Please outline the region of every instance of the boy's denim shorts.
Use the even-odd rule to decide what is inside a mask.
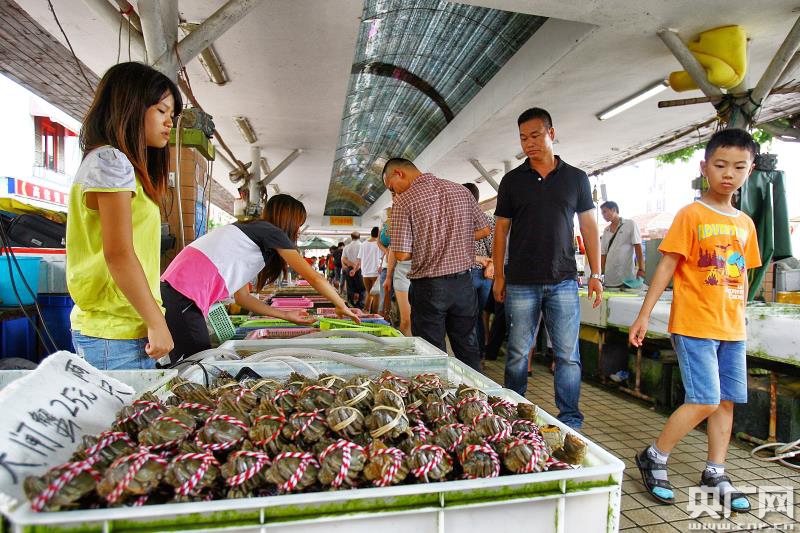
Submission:
[[[155,360],[148,357],[145,351],[145,347],[148,341],[147,337],[138,339],[109,339],[86,336],[77,331],[72,330],[72,336],[73,344],[77,355],[84,359],[97,369],[104,370],[127,370],[150,369],[155,368]]]
[[[722,399],[737,403],[747,403],[746,341],[722,341],[671,334],[671,340],[678,358],[685,394],[685,403],[698,404],[718,405]]]

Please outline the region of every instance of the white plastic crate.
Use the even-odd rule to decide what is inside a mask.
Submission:
[[[587,439],[588,451],[584,467],[577,469],[483,479],[284,495],[259,498],[52,513],[34,513],[24,504],[7,516],[10,531],[45,530],[118,531],[203,530],[293,532],[337,532],[360,533],[391,532],[448,533],[534,530],[545,533],[605,533],[618,531],[623,462]],[[411,375],[422,372],[435,372],[446,379],[483,387],[487,381],[471,382],[476,373],[453,358],[418,359],[415,365],[397,357],[374,358],[398,366],[397,373]],[[249,364],[259,374],[280,379],[290,371],[279,362]],[[318,372],[347,372],[339,363],[307,361]],[[486,387],[488,392],[514,402],[528,402],[510,390]],[[565,432],[572,431],[547,413],[540,412],[541,421],[559,426]],[[242,367],[242,363],[218,362],[213,367],[235,371]],[[201,382],[203,372],[199,368],[186,375]],[[350,368],[349,373],[360,373],[364,370]]]

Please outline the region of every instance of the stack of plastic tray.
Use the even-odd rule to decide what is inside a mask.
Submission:
[[[11,531],[36,530],[127,531],[200,530],[305,532],[316,533],[339,531],[351,533],[400,532],[443,533],[481,532],[494,530],[554,533],[606,533],[618,530],[623,463],[595,444],[588,441],[588,453],[582,468],[531,474],[502,476],[497,478],[412,484],[389,487],[291,494],[257,498],[50,513],[33,513],[25,504],[6,516]],[[373,358],[398,374],[409,376],[424,372],[434,372],[451,382],[475,386],[515,403],[527,401],[452,358],[424,359],[408,357],[401,358]],[[291,370],[281,363],[271,362],[248,365],[263,377],[286,378]],[[308,361],[315,371],[343,375],[365,372],[339,363]],[[213,367],[236,374],[242,363],[220,362]],[[560,426],[563,432],[571,431],[548,414],[540,411],[541,422]],[[205,379],[203,369],[194,368],[184,376],[201,383]]]
[[[356,338],[309,338],[302,337],[291,339],[228,340],[219,347],[236,352],[243,357],[259,352],[275,348],[294,348],[301,356],[304,349],[315,350],[327,350],[360,357],[391,356],[411,356],[419,358],[442,357],[447,357],[446,353],[419,337],[390,337],[371,340]]]
[[[289,339],[320,331],[319,329],[310,327],[268,327],[249,331],[245,336],[245,340],[270,339]]]

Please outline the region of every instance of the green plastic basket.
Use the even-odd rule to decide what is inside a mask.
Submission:
[[[224,305],[217,303],[210,308],[208,316],[209,321],[220,343],[222,343],[234,337],[236,330],[233,323],[228,315]]]
[[[370,334],[381,337],[397,337],[402,336],[402,333],[392,327],[379,324],[356,324],[346,320],[325,318],[321,318],[319,327],[323,330],[348,330],[357,331]]]

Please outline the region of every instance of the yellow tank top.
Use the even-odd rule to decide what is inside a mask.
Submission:
[[[109,146],[96,148],[85,157],[78,170],[70,192],[67,228],[67,286],[75,304],[71,316],[71,329],[88,336],[112,339],[133,339],[146,337],[147,329],[145,323],[111,277],[104,257],[99,212],[86,206],[85,195],[89,192],[132,192],[132,225],[134,250],[142,266],[152,294],[157,302],[161,303],[159,279],[160,269],[160,212],[157,204],[146,195],[130,162],[123,153]]]

